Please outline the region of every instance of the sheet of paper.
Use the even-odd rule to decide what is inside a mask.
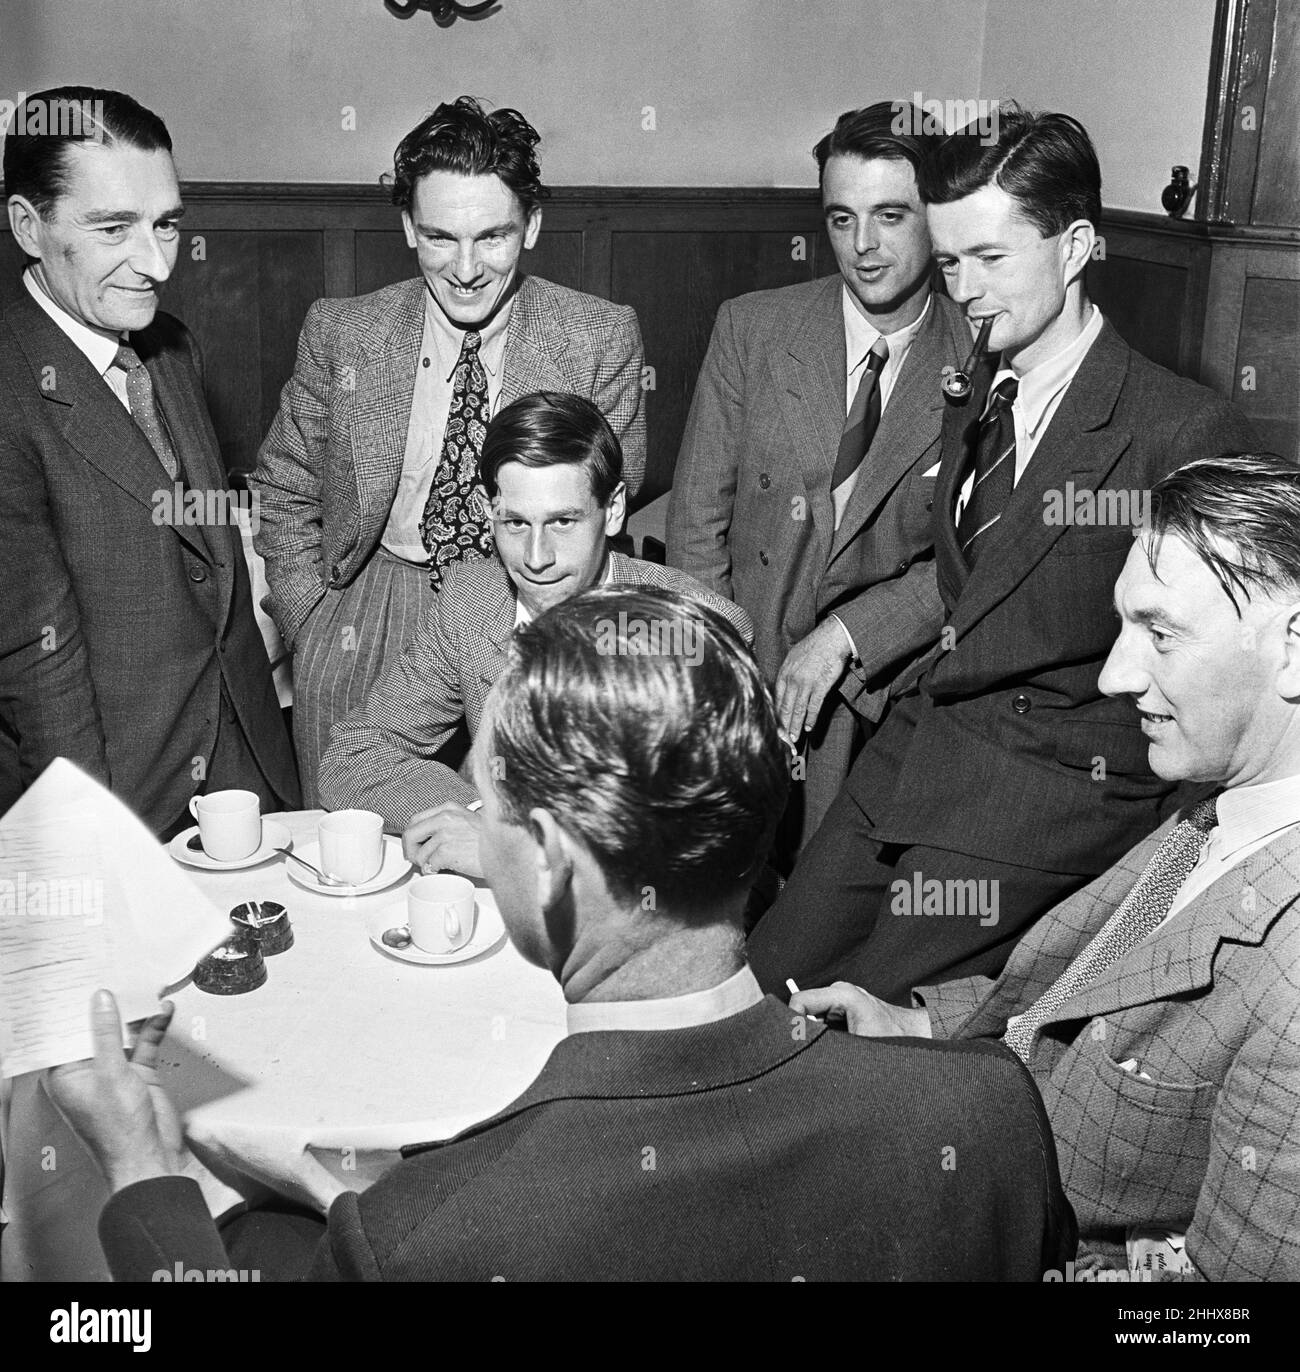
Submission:
[[[104,986],[115,994],[125,1022],[146,1017],[156,1009],[162,988],[184,979],[197,961],[231,933],[229,919],[203,896],[130,809],[70,761],[57,758],[0,820],[0,1076],[9,1077],[90,1056],[89,1004],[92,991]]]

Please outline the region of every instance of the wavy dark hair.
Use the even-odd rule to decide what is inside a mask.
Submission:
[[[123,145],[146,151],[172,151],[172,140],[161,117],[120,91],[82,86],[63,86],[28,95],[12,117],[4,140],[3,167],[5,197],[19,195],[27,199],[42,218],[46,219],[67,188],[70,148],[86,142],[108,147]],[[29,131],[41,111],[42,132]]]
[[[921,198],[925,204],[952,203],[992,183],[1016,201],[1022,215],[1036,226],[1044,238],[1062,232],[1072,223],[1084,218],[1099,228],[1102,213],[1100,168],[1095,148],[1083,124],[1065,113],[1031,113],[1012,101],[998,106],[997,134],[991,143],[987,139],[987,127],[972,123],[942,139],[918,175]]]
[[[1183,541],[1206,563],[1240,614],[1239,594],[1248,601],[1253,590],[1281,598],[1300,594],[1300,467],[1274,454],[1243,453],[1196,460],[1163,477],[1152,489],[1151,535],[1146,555],[1154,573],[1162,539],[1171,534]]]
[[[605,507],[622,479],[623,456],[620,442],[602,412],[590,401],[571,393],[537,392],[519,398],[498,412],[487,425],[479,465],[479,478],[490,500],[497,495],[497,473],[505,462],[516,461],[533,468],[564,464],[585,465],[597,505]]]
[[[527,216],[550,192],[542,183],[535,149],[541,136],[519,112],[508,107],[487,112],[479,101],[467,95],[437,107],[401,140],[395,151],[391,186],[392,202],[406,212],[411,210],[417,181],[434,171],[448,171],[468,176],[495,175],[515,194]]]
[[[923,162],[930,156],[941,140],[941,135],[912,132],[923,127],[924,117],[910,102],[882,101],[860,109],[846,111],[839,116],[832,130],[817,142],[812,151],[822,177],[829,158],[836,155],[851,155],[866,159],[877,158],[908,161],[919,178]]]
[[[542,808],[592,852],[618,898],[641,901],[647,888],[655,892],[655,909],[706,914],[719,899],[748,888],[765,857],[788,792],[789,766],[773,703],[753,655],[724,616],[696,598],[652,587],[612,587],[585,591],[515,631],[506,668],[493,689],[481,731],[505,820],[525,826],[531,809]],[[662,651],[645,651],[655,631]]]

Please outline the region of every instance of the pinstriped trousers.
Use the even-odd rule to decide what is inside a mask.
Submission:
[[[318,770],[333,724],[360,705],[386,663],[402,651],[434,597],[428,570],[402,560],[379,547],[354,581],[342,589],[328,590],[307,621],[295,642],[293,662],[294,701],[293,710],[294,735],[305,808],[319,807]]]

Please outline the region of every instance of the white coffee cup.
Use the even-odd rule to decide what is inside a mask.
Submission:
[[[367,882],[379,872],[383,859],[383,818],[379,814],[364,810],[348,809],[327,814],[319,823],[320,868],[326,874],[350,884]]]
[[[216,861],[238,861],[255,853],[263,842],[259,797],[251,791],[232,789],[192,797],[188,808],[197,821],[204,852]]]
[[[466,878],[447,874],[416,877],[407,889],[408,926],[412,942],[423,951],[435,954],[446,954],[464,947],[474,934],[476,912],[474,883]]]

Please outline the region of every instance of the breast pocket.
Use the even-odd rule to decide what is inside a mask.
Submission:
[[[1219,1087],[1209,1082],[1174,1083],[1140,1077],[1141,1062],[1128,1071],[1098,1045],[1082,1108],[1081,1135],[1093,1145],[1086,1156],[1081,1145],[1074,1164],[1080,1175],[1066,1189],[1079,1182],[1086,1193],[1100,1196],[1114,1223],[1162,1225],[1181,1231],[1190,1223],[1207,1167],[1212,1115]]]

